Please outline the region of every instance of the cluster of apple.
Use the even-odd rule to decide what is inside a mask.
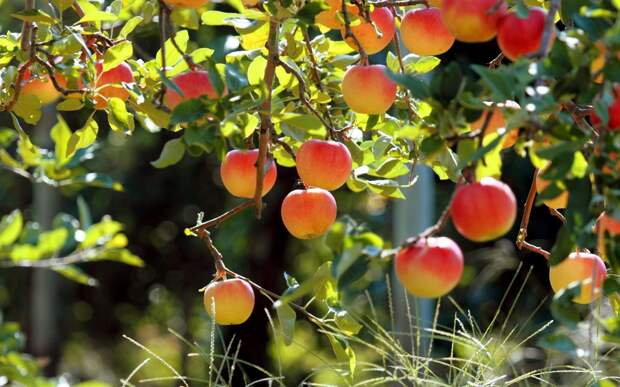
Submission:
[[[418,55],[439,55],[448,51],[456,40],[469,43],[485,42],[497,36],[498,43],[504,55],[512,60],[534,53],[539,49],[542,43],[546,17],[546,13],[543,9],[535,7],[529,8],[527,18],[522,18],[515,13],[507,10],[506,3],[495,0],[431,0],[428,8],[418,8],[406,12],[400,24],[400,35],[405,46],[411,52]],[[378,64],[372,65],[361,64],[352,66],[345,73],[342,83],[342,92],[345,103],[355,112],[366,114],[384,114],[396,100],[397,85],[386,75],[386,66]],[[392,40],[396,32],[394,14],[386,8],[375,8],[369,14],[368,21],[362,20],[361,24],[349,27],[356,39],[346,38],[348,44],[357,49],[357,43],[366,54],[374,54],[384,49]],[[319,13],[316,18],[317,23],[332,29],[340,29],[343,37],[347,36],[346,29],[338,15],[341,10],[342,0],[329,0],[330,9]],[[358,7],[348,4],[347,13],[361,18]],[[553,41],[553,35],[548,42]]]
[[[475,242],[487,242],[505,235],[512,227],[516,218],[516,199],[508,185],[493,178],[487,177],[478,182],[458,187],[449,208],[449,214],[456,229],[463,237]],[[463,255],[457,244],[447,237],[423,237],[403,248],[397,254],[395,260],[395,270],[400,281],[411,294],[421,297],[432,298],[440,297],[451,291],[459,283],[463,270]],[[604,262],[599,256],[586,252],[575,252],[559,264],[550,267],[549,277],[553,289],[556,293],[564,289],[574,282],[582,281],[581,293],[572,301],[584,304],[592,302],[600,296],[602,283],[606,277],[606,270]],[[602,227],[611,234],[616,235],[620,232],[620,223],[602,213],[597,226]]]
[[[336,201],[330,192],[339,188],[345,183],[351,173],[352,161],[350,153],[346,146],[335,141],[312,139],[303,143],[296,154],[296,168],[304,187],[290,192],[282,202],[281,214],[284,225],[291,234],[300,239],[313,239],[321,236],[329,229],[336,219],[337,211]],[[254,294],[251,285],[243,280],[237,278],[213,282],[207,287],[204,296],[204,302],[208,313],[221,325],[240,324],[249,318],[254,305]],[[258,149],[249,150],[233,150],[227,153],[220,167],[221,178],[224,186],[229,193],[237,197],[250,199],[254,197],[256,188]],[[275,163],[269,159],[263,178],[262,195],[266,195],[274,186],[277,176],[277,169]]]

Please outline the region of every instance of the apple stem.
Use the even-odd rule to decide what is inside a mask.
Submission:
[[[527,230],[529,223],[531,212],[536,195],[536,180],[539,173],[539,169],[535,169],[533,174],[532,181],[524,207],[524,211],[520,225],[517,239],[515,243],[517,248],[521,250],[525,249],[541,255],[547,259],[550,257],[550,253],[542,248],[526,241],[527,235]]]
[[[270,19],[268,40],[266,44],[268,51],[267,66],[266,64],[264,79],[267,94],[261,106],[260,114],[259,150],[256,165],[256,186],[254,195],[254,199],[256,210],[256,218],[260,220],[262,212],[263,181],[265,170],[265,164],[267,160],[268,146],[270,138],[270,133],[272,129],[271,113],[272,91],[275,72],[279,59],[278,34],[280,23],[278,19],[271,17]]]

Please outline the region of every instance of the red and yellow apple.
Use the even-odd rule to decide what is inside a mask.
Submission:
[[[204,294],[204,305],[207,312],[215,321],[218,325],[236,325],[245,322],[250,316],[254,308],[255,298],[253,290],[249,283],[241,279],[235,278],[210,283],[206,288]]]
[[[258,148],[251,150],[233,150],[228,152],[223,161],[220,167],[220,173],[223,184],[230,194],[237,197],[244,198],[253,198],[256,188],[257,172],[256,165],[258,157]],[[269,166],[263,177],[262,195],[264,196],[271,190],[275,183],[277,175],[277,169],[273,160],[266,160]]]
[[[312,139],[303,143],[299,149],[296,156],[296,166],[298,174],[306,186],[322,188],[329,191],[335,190],[341,187],[346,181],[351,173],[352,165],[351,155],[348,149],[344,144],[334,141],[327,141]]]
[[[171,111],[180,103],[187,100],[199,98],[203,96],[213,99],[220,97],[209,79],[208,72],[203,70],[192,70],[179,75],[172,79],[172,82],[180,89],[183,94],[182,96],[174,90],[167,88],[164,98],[164,103]]]
[[[507,13],[499,22],[497,33],[497,42],[504,56],[514,61],[523,56],[537,52],[541,47],[545,26],[547,14],[545,10],[537,7],[533,7],[528,10],[528,16],[525,18],[520,18],[516,13],[512,12]],[[553,32],[547,44],[551,45],[555,37]]]
[[[437,298],[449,293],[459,282],[463,272],[464,262],[462,253],[458,245],[452,240],[446,237],[420,238],[415,244],[399,250],[395,258],[395,271],[401,284],[414,296],[428,298]]]
[[[196,9],[201,7],[208,3],[208,0],[164,0],[165,3],[169,6],[174,7],[178,7]]]
[[[471,43],[485,42],[492,39],[496,36],[498,23],[501,17],[503,16],[507,9],[506,3],[502,1],[496,9],[497,0],[443,0],[440,8],[442,17],[444,24],[455,38],[460,41]]]
[[[104,72],[103,69],[103,62],[100,61],[95,63],[96,73],[96,80],[95,84],[96,94],[94,99],[96,108],[99,109],[104,109],[107,105],[107,100],[110,98],[115,97],[125,101],[129,98],[129,93],[121,83],[134,83],[134,78],[131,68],[127,63],[123,62],[117,66]]]
[[[486,242],[502,236],[510,230],[516,218],[516,198],[509,186],[502,182],[490,177],[484,177],[478,182],[458,187],[450,206],[450,213],[454,226],[461,235],[474,242]]]
[[[366,53],[370,55],[377,53],[384,49],[393,39],[395,32],[395,24],[392,12],[387,8],[375,8],[370,14],[370,18],[373,23],[368,23],[364,19],[360,25],[351,26],[351,31],[354,35]],[[345,40],[353,49],[359,49],[353,39],[349,37]],[[341,27],[341,33],[344,39],[346,33],[345,29]],[[380,33],[376,30],[378,29]]]
[[[319,188],[309,188],[305,189],[298,189],[291,192],[286,196],[282,203],[281,214],[283,222],[288,231],[294,236],[300,239],[313,239],[322,235],[329,229],[336,219],[337,211],[336,201],[329,191]]]
[[[556,294],[561,290],[567,288],[572,282],[582,281],[580,296],[574,297],[573,302],[581,304],[587,304],[600,297],[602,284],[606,277],[606,270],[605,265],[601,258],[594,254],[582,252],[576,252],[571,254],[559,264],[550,267],[549,276],[552,288]]]
[[[345,74],[342,81],[342,94],[345,101],[351,110],[360,113],[372,115],[383,114],[387,111],[394,102],[396,97],[397,87],[396,83],[390,79],[386,72],[387,68],[383,65],[354,65],[349,68]]]
[[[23,75],[22,84],[20,92],[20,96],[33,95],[39,99],[42,105],[45,105],[53,102],[59,98],[61,94],[55,87],[49,75],[47,74],[41,74],[33,76],[27,68]]]
[[[544,201],[544,204],[548,207],[554,209],[564,209],[568,205],[569,195],[568,191],[564,191],[554,198]],[[537,193],[541,193],[552,183],[546,180],[541,177],[542,171],[537,177],[536,180],[536,187]]]
[[[407,12],[401,21],[400,32],[403,43],[408,50],[413,53],[421,56],[432,55],[439,55],[448,51],[452,46],[455,40],[454,36],[451,34],[443,23],[439,9],[435,8],[427,8],[425,9],[416,9]]]

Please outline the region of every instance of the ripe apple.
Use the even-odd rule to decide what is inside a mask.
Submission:
[[[403,43],[408,50],[413,53],[421,56],[432,55],[439,55],[448,51],[452,46],[455,40],[454,36],[451,34],[443,23],[439,9],[435,8],[427,8],[425,9],[416,9],[407,12],[401,22],[400,31]]]
[[[418,297],[434,298],[440,297],[450,292],[458,283],[463,272],[464,262],[462,253],[458,245],[452,240],[446,237],[421,238],[413,245],[400,250],[395,257],[395,271],[400,282],[411,294]]]
[[[319,188],[296,189],[287,195],[283,201],[281,209],[281,214],[283,222],[288,231],[294,236],[300,239],[313,239],[322,235],[329,229],[336,219],[337,211],[336,201],[329,191]]]
[[[53,102],[59,98],[62,94],[55,88],[51,79],[48,74],[41,74],[33,76],[27,68],[23,75],[22,84],[20,92],[20,96],[33,95],[39,99],[42,105],[45,105]]]
[[[556,294],[570,284],[577,281],[583,281],[580,295],[574,298],[573,301],[580,304],[587,304],[600,297],[602,284],[606,277],[606,270],[605,265],[601,258],[597,255],[583,252],[576,252],[571,254],[559,264],[550,267],[549,276],[552,288]]]
[[[361,24],[355,26],[351,26],[351,30],[366,53],[370,55],[377,53],[384,49],[393,39],[395,32],[395,24],[392,12],[386,8],[375,8],[370,14],[370,18],[373,23],[366,22],[363,19]],[[352,38],[347,38],[346,41],[352,48],[359,49]],[[341,27],[341,33],[344,39],[346,31]],[[377,33],[377,28],[380,32],[380,34]]]
[[[303,143],[299,149],[296,156],[296,166],[298,174],[306,186],[317,187],[330,191],[340,188],[347,181],[352,169],[352,162],[351,155],[348,149],[344,144],[334,141],[325,141],[316,139],[312,139]]]
[[[494,38],[497,32],[497,26],[500,19],[507,10],[507,5],[503,1],[495,11],[492,11],[498,0],[443,0],[440,9],[444,24],[455,38],[460,41],[470,43],[485,42]]]
[[[474,242],[484,242],[492,240],[504,235],[511,229],[516,217],[516,198],[508,185],[491,177],[484,177],[478,182],[458,187],[450,207],[450,212],[454,226],[461,235]]]
[[[503,134],[506,130],[506,124],[504,114],[504,110],[513,110],[520,109],[519,104],[513,101],[507,101],[503,103],[496,104],[494,108],[489,122],[485,131],[485,135],[496,133]],[[501,146],[505,149],[512,147],[518,138],[519,134],[519,129],[512,129],[505,135]],[[487,112],[484,112],[479,119],[470,124],[471,128],[474,130],[479,130],[483,127]],[[494,104],[485,102],[486,105],[491,106]]]
[[[544,201],[544,204],[548,207],[554,209],[564,209],[568,205],[569,195],[568,191],[564,191],[559,195],[554,198]],[[540,176],[543,172],[536,177],[536,189],[539,194],[543,192],[552,182],[545,180]]]
[[[184,96],[182,96],[175,91],[167,87],[164,99],[164,103],[171,111],[180,103],[186,100],[199,98],[205,95],[209,98],[214,99],[220,97],[209,80],[208,72],[203,70],[192,70],[175,77],[172,81],[182,92]]]
[[[164,0],[164,1],[168,6],[173,7],[178,7],[196,9],[201,7],[208,3],[208,0]]]
[[[543,9],[536,7],[528,9],[528,16],[525,18],[520,18],[516,13],[512,12],[507,13],[499,22],[497,34],[497,41],[501,50],[506,57],[514,61],[523,56],[534,53],[540,49],[542,42],[545,26],[547,14]],[[552,34],[548,44],[552,44],[556,34]]]
[[[255,298],[253,290],[250,284],[242,279],[235,278],[210,283],[205,290],[204,295],[204,305],[207,312],[215,321],[218,325],[236,325],[245,322],[250,316],[254,308]]]
[[[232,150],[227,153],[220,167],[220,173],[223,184],[230,194],[237,197],[244,198],[253,198],[256,188],[256,164],[258,157],[258,149],[250,150]],[[277,169],[273,160],[267,160],[268,166],[263,178],[262,197],[270,191],[274,185],[277,177]]]
[[[615,236],[620,234],[620,220],[611,217],[604,212],[603,211],[597,220],[597,228],[603,227],[602,228],[611,235]]]
[[[355,112],[372,115],[385,113],[395,101],[397,88],[396,83],[391,80],[386,73],[387,69],[384,65],[372,65],[368,66],[360,65],[354,65],[349,68],[345,74],[342,81],[342,91],[343,97],[347,105]]]
[[[123,87],[122,83],[134,83],[134,78],[131,68],[127,63],[123,62],[117,66],[104,72],[103,69],[103,62],[100,61],[95,63],[96,73],[96,78],[95,87],[96,91],[95,100],[95,105],[97,109],[104,109],[107,105],[107,100],[110,98],[115,97],[126,101],[129,97],[129,92]]]
[[[342,1],[348,1],[346,0],[328,0],[329,9],[324,11],[319,12],[315,17],[315,22],[331,29],[340,29],[343,27],[343,23],[338,19],[337,13],[341,11],[342,7]],[[347,4],[347,11],[349,15],[359,15],[359,10],[357,6],[351,4]]]

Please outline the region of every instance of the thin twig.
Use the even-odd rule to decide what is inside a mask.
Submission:
[[[401,49],[400,44],[399,32],[394,33],[393,41],[401,73],[404,74],[406,73]],[[417,116],[412,105],[411,98],[409,90],[405,87],[401,87],[406,97],[405,100],[409,114],[409,118],[412,122]],[[396,1],[391,1],[392,5],[390,9],[395,19],[397,17],[396,6],[395,7]]]
[[[434,235],[440,231],[445,227],[450,216],[450,208],[454,199],[459,188],[466,180],[463,176],[457,180],[456,187],[447,205],[440,216],[435,224],[429,227],[419,234],[406,239],[402,246],[403,247],[407,247],[415,244],[419,239],[427,238]]]
[[[351,38],[356,46],[358,51],[360,54],[360,62],[365,65],[368,61],[368,57],[360,42],[357,38],[352,31],[351,26],[350,27],[351,22],[348,11],[348,2],[343,0],[341,10],[343,15],[345,27],[345,31],[344,38]]]
[[[247,201],[242,203],[228,211],[214,218],[207,221],[201,223],[189,229],[192,232],[198,234],[203,230],[211,227],[215,227],[237,214],[241,212],[245,209],[251,207],[255,205],[255,201]]]
[[[549,209],[550,213],[564,223],[566,222],[566,218],[556,209],[549,207]]]
[[[532,209],[537,192],[536,187],[536,181],[539,173],[539,169],[535,169],[533,175],[531,184],[526,201],[524,205],[524,210],[520,225],[516,243],[516,247],[520,250],[525,249],[541,255],[547,259],[549,259],[550,253],[547,251],[526,241],[529,222]]]
[[[165,43],[167,39],[167,34],[165,18],[168,16],[166,11],[167,7],[163,0],[159,0],[159,11],[158,13],[160,33],[160,41],[161,63],[162,68],[161,69],[163,76],[166,77],[166,54]],[[161,88],[159,92],[159,104],[163,105],[164,98],[166,90],[166,85],[162,82]]]
[[[370,1],[365,4],[371,5],[375,7],[390,7],[394,6],[399,7],[404,7],[418,5],[423,5],[429,7],[427,0],[400,0],[392,1],[389,0],[385,1],[376,1],[374,2]]]
[[[13,261],[9,262],[5,261],[0,262],[0,268],[13,268],[18,267],[27,268],[31,267],[36,268],[49,268],[60,267],[72,264],[87,262],[97,260],[97,254],[101,251],[98,249],[88,249],[79,251],[64,257],[54,258],[32,261],[28,260],[20,261]]]
[[[545,57],[547,53],[549,47],[549,43],[552,37],[555,33],[555,16],[559,8],[560,4],[560,0],[551,0],[551,4],[549,8],[545,23],[545,27],[543,33],[539,50],[529,56],[535,58],[541,59]]]
[[[257,219],[261,219],[262,209],[262,202],[263,180],[268,151],[268,147],[272,125],[271,114],[273,83],[277,64],[279,60],[278,33],[280,22],[274,18],[270,18],[269,32],[267,44],[268,54],[267,63],[264,75],[264,82],[267,93],[261,107],[260,114],[259,150],[256,165],[256,183],[254,197]]]

